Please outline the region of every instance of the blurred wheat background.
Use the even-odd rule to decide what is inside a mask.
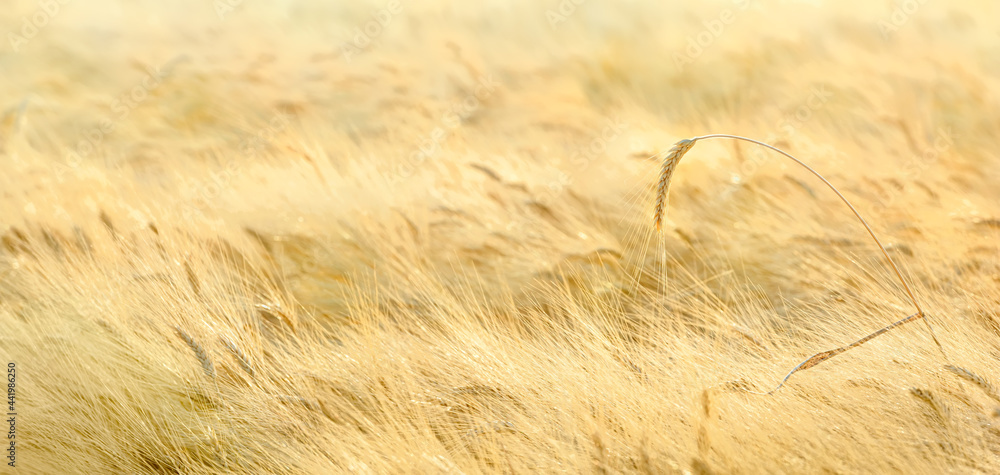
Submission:
[[[486,1],[71,1],[12,1],[0,11],[0,358],[18,365],[17,469],[21,473],[998,473],[1000,465],[1000,186],[1000,3],[984,1]],[[816,353],[849,343],[916,311],[860,224],[821,182],[773,152],[728,140],[701,143],[677,165],[662,234],[653,227],[653,205],[662,154],[680,138],[728,132],[767,141],[805,160],[841,189],[873,225],[913,286],[947,355],[941,355],[924,324],[912,323],[800,374],[770,397],[745,393],[770,390],[795,364]]]

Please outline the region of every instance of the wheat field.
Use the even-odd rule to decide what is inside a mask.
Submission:
[[[615,2],[594,0],[267,2],[235,0],[121,1],[15,0],[0,9],[0,361],[9,368],[4,473],[283,473],[984,473],[1000,473],[1000,6],[984,0]],[[914,293],[912,300],[862,225],[830,189],[802,168],[764,147],[725,139],[700,142],[671,168],[669,196],[654,222],[663,158],[678,139],[736,133],[791,152],[834,184],[869,222]],[[895,328],[862,345],[796,373],[769,395],[794,366],[819,353],[845,346],[917,312],[915,299],[927,318]]]

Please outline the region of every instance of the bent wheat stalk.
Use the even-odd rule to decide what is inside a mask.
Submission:
[[[795,372],[813,367],[829,359],[863,344],[872,339],[897,327],[915,320],[923,320],[927,327],[933,340],[947,361],[947,357],[914,293],[896,264],[871,227],[850,202],[837,188],[818,172],[797,158],[778,148],[763,142],[740,136],[725,134],[711,134],[678,141],[668,152],[663,162],[654,209],[654,224],[658,231],[662,231],[662,221],[666,213],[667,195],[671,178],[677,164],[684,155],[690,151],[698,140],[717,138],[726,138],[744,141],[768,148],[790,159],[803,167],[822,181],[846,204],[861,223],[878,246],[889,265],[899,280],[917,311],[916,313],[879,330],[849,345],[816,354],[794,367],[774,389],[765,393],[750,392],[769,395],[780,389]]]

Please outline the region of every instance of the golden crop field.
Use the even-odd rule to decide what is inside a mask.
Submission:
[[[3,473],[35,474],[597,473],[769,474],[774,473],[1000,473],[1000,3],[985,1],[722,0],[677,2],[588,0],[424,1],[93,0],[11,0],[0,7],[0,361],[8,369]],[[732,134],[767,143],[770,147],[712,134]],[[838,192],[872,228],[870,235]]]

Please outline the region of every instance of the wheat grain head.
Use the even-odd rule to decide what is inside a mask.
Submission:
[[[255,372],[247,356],[233,341],[226,337],[220,337],[220,339],[223,344],[231,353],[243,370],[251,376],[254,376]]]
[[[662,220],[665,215],[666,201],[668,191],[671,177],[678,162],[695,144],[695,139],[682,139],[673,145],[664,158],[657,190],[656,201],[654,211],[654,224],[659,232],[662,227]]]
[[[935,394],[928,390],[914,387],[909,390],[910,394],[925,403],[934,411],[935,415],[943,421],[948,421],[951,412],[949,407],[939,398]]]
[[[201,364],[205,374],[212,378],[215,378],[215,370],[212,362],[203,346],[199,343],[191,336],[182,330],[179,326],[174,326],[175,329],[178,335],[191,349]]]
[[[964,368],[952,365],[945,365],[944,368],[961,378],[966,380],[982,388],[985,393],[991,398],[999,402],[1000,402],[1000,392],[988,381],[984,378]]]

